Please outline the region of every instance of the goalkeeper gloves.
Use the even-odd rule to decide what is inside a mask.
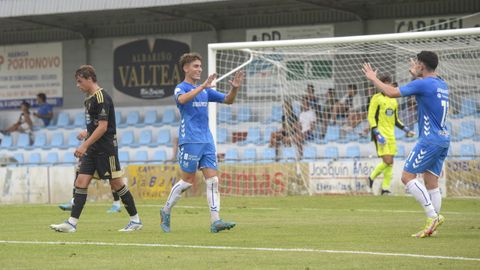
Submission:
[[[406,137],[411,137],[415,136],[415,132],[411,131],[408,127],[404,127],[403,130],[406,134]]]
[[[386,144],[386,140],[381,134],[378,130],[377,128],[373,128],[372,130],[376,138],[377,142],[383,145]]]

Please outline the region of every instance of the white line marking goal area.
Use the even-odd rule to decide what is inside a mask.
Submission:
[[[456,260],[463,261],[475,261],[480,262],[480,258],[475,258],[452,256],[431,255],[427,255],[404,253],[373,252],[365,251],[334,250],[328,250],[305,248],[279,248],[257,247],[246,247],[224,246],[214,246],[192,245],[163,244],[133,243],[119,243],[97,242],[67,242],[45,241],[27,241],[5,240],[0,240],[0,244],[32,245],[74,245],[97,246],[123,246],[132,247],[130,246],[147,247],[174,248],[193,249],[204,249],[227,250],[233,250],[237,251],[241,250],[248,251],[279,252],[319,253],[342,254],[364,255],[381,256],[408,257],[430,259]]]

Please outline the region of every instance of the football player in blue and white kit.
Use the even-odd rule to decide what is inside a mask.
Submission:
[[[441,206],[441,195],[438,185],[438,179],[442,170],[443,163],[447,155],[450,142],[450,136],[446,126],[446,122],[449,100],[449,92],[447,84],[436,74],[435,70],[438,64],[438,56],[432,51],[421,51],[416,58],[411,60],[410,72],[414,78],[412,82],[398,88],[382,83],[377,77],[377,71],[373,70],[369,63],[364,64],[363,70],[367,78],[371,81],[389,97],[401,97],[414,95],[417,102],[419,133],[419,140],[405,162],[402,180],[408,190],[423,207],[427,216],[425,228],[412,236],[419,238],[430,237],[445,220],[443,216],[439,214]],[[422,172],[425,185],[418,181],[416,176]]]
[[[217,163],[215,144],[209,128],[208,107],[208,102],[215,102],[229,104],[233,103],[244,77],[244,72],[240,71],[235,74],[233,80],[229,81],[231,89],[227,95],[216,91],[211,88],[213,83],[216,78],[216,74],[209,75],[206,81],[201,84],[198,83],[201,77],[202,69],[202,57],[196,53],[187,53],[181,56],[179,64],[185,73],[185,80],[176,87],[174,95],[181,117],[178,140],[178,152],[177,156],[182,173],[182,179],[173,186],[165,205],[160,211],[161,219],[161,227],[164,232],[170,232],[170,223],[171,209],[180,198],[182,193],[193,185],[197,169],[202,170],[206,183],[206,192],[211,218],[210,230],[214,233],[224,230],[228,230],[234,227],[235,223],[222,221],[219,216],[220,206],[220,196],[218,188]]]

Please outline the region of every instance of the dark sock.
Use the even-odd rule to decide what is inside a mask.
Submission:
[[[130,216],[133,216],[137,214],[137,211],[135,205],[134,199],[127,186],[125,184],[121,189],[117,191],[117,193],[120,197],[126,209]]]
[[[79,219],[80,216],[86,202],[87,196],[87,188],[75,188],[74,200],[74,204],[71,211],[71,217]]]
[[[119,201],[120,199],[120,198],[117,192],[113,191],[112,192],[112,196],[113,194],[114,201]]]

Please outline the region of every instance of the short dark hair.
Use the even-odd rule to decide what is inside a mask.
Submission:
[[[75,74],[75,78],[80,77],[87,79],[91,78],[93,82],[97,82],[97,78],[94,67],[90,65],[82,65],[76,70]]]
[[[22,106],[23,105],[27,107],[27,109],[30,109],[30,103],[24,100],[23,100],[21,104],[19,105]]]
[[[46,97],[47,98],[45,93],[39,93],[38,92],[37,97],[44,102],[46,101]]]
[[[346,86],[348,87],[346,88],[350,89],[357,90],[357,85],[353,84],[350,84]]]
[[[379,80],[384,83],[391,84],[393,80],[392,81],[392,77],[388,74],[382,74],[379,76]]]
[[[421,51],[421,52],[417,54],[417,60],[425,65],[429,70],[434,71],[438,65],[438,57],[436,53],[431,51]]]
[[[202,61],[202,58],[200,54],[193,52],[191,53],[186,53],[181,56],[179,62],[180,67],[183,69],[184,65],[187,64],[192,63],[192,62],[197,60]]]

